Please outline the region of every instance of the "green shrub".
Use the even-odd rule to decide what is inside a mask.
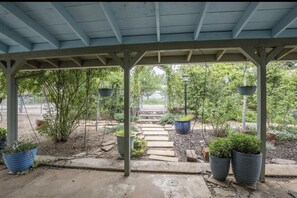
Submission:
[[[293,131],[285,130],[282,131],[274,130],[275,136],[276,134],[276,139],[280,141],[292,141],[297,140],[297,133],[291,132]]]
[[[15,153],[28,151],[34,148],[37,148],[37,145],[35,143],[29,142],[16,142],[11,145],[5,148],[3,152],[4,153],[10,154]]]
[[[230,139],[225,137],[226,138],[218,138],[214,140],[209,143],[209,149],[210,155],[215,156],[213,157],[224,158],[231,158],[231,153],[232,147]]]
[[[183,115],[178,117],[177,116],[176,121],[190,121],[195,117],[192,115]]]
[[[118,130],[118,132],[117,130],[115,134],[118,136],[124,136],[124,130]],[[130,135],[133,135],[134,133],[134,131],[130,130]]]
[[[7,136],[7,130],[4,128],[0,128],[0,140],[5,141]]]
[[[124,122],[124,113],[117,113],[114,115],[114,119],[119,122]],[[132,122],[139,120],[138,119],[138,117],[136,116],[131,115],[130,118]]]
[[[138,137],[135,137],[134,140],[133,145],[134,143],[134,148],[131,153],[131,154],[133,157],[137,157],[143,155],[145,152],[147,148],[147,141]]]
[[[119,124],[112,127],[113,128],[108,128],[107,131],[109,133],[113,133],[120,130],[124,130],[124,125],[123,124]],[[137,129],[134,125],[130,125],[130,130],[137,132],[138,132],[138,127]]]
[[[255,136],[242,133],[232,133],[228,135],[228,139],[229,137],[231,141],[232,149],[234,149],[236,151],[249,154],[256,154],[260,153],[261,147],[261,141]]]
[[[175,118],[175,116],[173,114],[169,113],[165,114],[162,118],[161,116],[160,123],[161,125],[170,124],[174,124]]]

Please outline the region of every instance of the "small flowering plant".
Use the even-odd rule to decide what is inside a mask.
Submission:
[[[19,142],[15,142],[11,145],[5,148],[3,152],[4,153],[9,154],[21,152],[25,152],[35,148],[37,148],[37,144],[31,142],[21,141]]]

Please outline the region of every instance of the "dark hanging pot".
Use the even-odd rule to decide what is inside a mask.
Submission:
[[[107,97],[112,95],[113,91],[113,89],[109,88],[101,88],[98,90],[101,97]]]
[[[292,114],[293,118],[297,120],[297,112],[293,112]]]
[[[238,92],[242,95],[250,95],[254,94],[256,90],[256,86],[239,86],[238,88]]]

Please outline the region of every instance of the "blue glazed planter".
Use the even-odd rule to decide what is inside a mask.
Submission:
[[[6,166],[9,171],[14,173],[26,171],[32,166],[37,152],[37,148],[35,148],[25,152],[12,153],[12,154],[1,153],[4,160]]]
[[[186,134],[190,131],[191,125],[191,121],[175,121],[175,129],[177,133],[182,134]]]

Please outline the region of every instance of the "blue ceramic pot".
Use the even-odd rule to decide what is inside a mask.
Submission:
[[[190,131],[191,125],[191,121],[175,121],[175,129],[177,133],[182,134],[186,134]]]
[[[6,166],[9,171],[15,173],[26,171],[32,166],[37,152],[37,148],[34,148],[25,152],[20,152],[8,154],[9,153],[2,153],[2,156],[4,160]]]

